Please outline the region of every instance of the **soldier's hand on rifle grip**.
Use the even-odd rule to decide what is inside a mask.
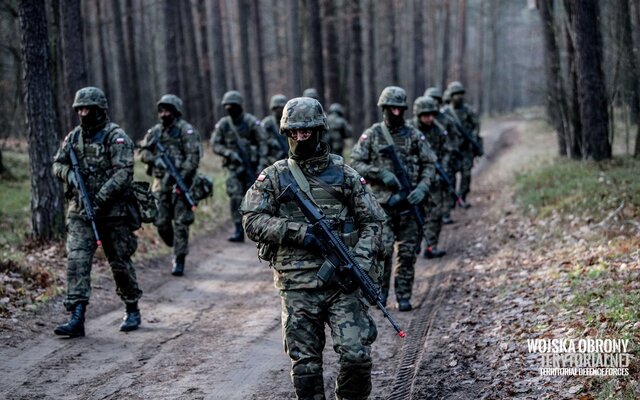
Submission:
[[[317,236],[313,233],[311,229],[308,229],[304,237],[302,244],[302,248],[312,253],[321,255],[324,254],[325,250],[324,246]]]
[[[69,170],[68,174],[67,175],[66,180],[68,184],[69,185],[77,189],[78,187],[78,183],[76,175],[73,170]]]
[[[411,191],[407,197],[408,202],[413,205],[415,205],[421,203],[424,199],[426,195],[426,193],[423,188],[418,187]]]
[[[392,172],[388,170],[384,170],[380,172],[380,178],[386,187],[391,188],[398,188],[399,186],[399,182],[395,174]]]
[[[238,164],[242,164],[243,162],[243,160],[238,153],[234,152],[231,152],[229,155],[229,160],[231,163]]]
[[[158,156],[158,157],[155,158],[154,162],[154,166],[155,168],[164,170],[168,168],[167,167],[162,158]]]

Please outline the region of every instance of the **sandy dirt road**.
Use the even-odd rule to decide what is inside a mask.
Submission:
[[[201,237],[193,243],[186,275],[178,279],[170,276],[164,259],[163,273],[142,270],[138,275],[145,293],[140,305],[144,322],[138,331],[126,334],[117,331],[122,312],[121,306],[101,307],[107,311],[91,315],[86,325],[87,337],[75,339],[62,339],[50,333],[53,326],[66,318],[60,314],[40,316],[51,325],[0,348],[0,398],[17,399],[295,399],[289,376],[290,362],[281,348],[279,298],[272,282],[272,274],[266,263],[258,263],[254,243],[228,244],[225,231],[207,237]],[[434,317],[447,318],[436,312],[443,296],[448,292],[463,242],[459,239],[472,235],[464,221],[483,212],[481,205],[468,214],[456,213],[457,224],[444,228],[443,244],[451,254],[437,262],[419,258],[416,269],[415,310],[409,313],[398,313],[394,304],[390,304],[391,312],[408,332],[409,337],[403,340],[394,335],[394,331],[377,310],[371,310],[378,324],[379,337],[373,347],[374,366],[372,398],[410,398],[417,361],[423,358],[425,340]],[[489,124],[483,132],[487,149],[499,149],[501,135],[518,125],[517,120]],[[329,338],[325,352],[325,382],[328,399],[332,397],[337,361]],[[491,160],[491,150],[489,156],[476,167],[480,173]]]

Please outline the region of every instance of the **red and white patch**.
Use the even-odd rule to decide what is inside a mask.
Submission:
[[[366,134],[362,134],[359,139],[361,141],[363,141],[367,139],[368,137],[368,135]]]
[[[125,143],[125,139],[123,138],[116,138],[115,143],[118,144],[123,144]]]
[[[193,134],[193,130],[192,129],[188,129],[190,130],[187,130],[186,134],[188,135],[192,135]]]
[[[367,183],[365,179],[366,178],[360,177],[360,180],[361,184],[366,185]]]
[[[424,141],[425,139],[426,141],[426,137],[423,135],[421,135],[420,139]]]
[[[262,182],[266,179],[266,175],[264,174],[260,174],[257,179],[257,181]]]

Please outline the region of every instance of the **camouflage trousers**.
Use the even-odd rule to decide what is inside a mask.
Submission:
[[[67,310],[72,310],[75,304],[89,301],[91,294],[91,285],[90,281],[92,261],[97,248],[96,241],[90,223],[82,219],[74,218],[68,220],[66,248],[68,254],[67,269],[67,294],[64,303]],[[137,283],[136,274],[131,258],[137,247],[137,239],[126,222],[122,221],[106,224],[98,223],[98,229],[104,251],[111,268],[116,286],[116,292],[126,305],[136,303],[142,295]]]
[[[397,244],[396,263],[396,267],[394,285],[397,300],[411,298],[413,282],[415,273],[414,268],[417,256],[416,251],[422,236],[421,232],[422,228],[418,226],[414,217],[409,210],[401,212],[394,210],[384,209],[387,213],[387,219],[383,225],[382,238],[386,255],[384,263],[384,270],[382,282],[382,290],[385,294],[389,292],[393,262],[394,244]]]
[[[154,223],[161,237],[173,237],[174,254],[177,256],[187,255],[189,243],[189,226],[193,223],[195,218],[194,213],[183,197],[176,194],[173,190],[156,192],[157,199],[158,211],[156,219]]]
[[[335,287],[317,290],[281,290],[283,345],[292,362],[291,376],[298,399],[325,399],[324,390],[322,353],[326,343],[325,332],[325,323],[330,327],[334,351],[339,355],[340,370],[336,380],[336,395],[338,399],[367,399],[371,390],[371,345],[377,337],[377,329],[373,320],[368,313],[368,308],[358,291],[350,294],[345,294]]]
[[[250,183],[246,183],[244,176],[240,173],[233,171],[229,171],[229,175],[226,181],[226,191],[230,201],[230,211],[233,222],[237,224],[242,223],[242,217],[240,211],[240,205],[245,194],[252,184],[254,180],[252,179]]]
[[[447,208],[448,197],[451,197],[444,184],[437,182],[433,185],[433,189],[429,193],[430,201],[426,203],[426,222],[424,228],[424,238],[427,247],[433,246],[437,246],[442,227],[442,218]]]
[[[472,152],[468,151],[463,153],[461,161],[460,172],[461,175],[460,180],[460,195],[464,197],[470,192],[471,180],[471,171],[473,167],[474,161],[474,157]]]

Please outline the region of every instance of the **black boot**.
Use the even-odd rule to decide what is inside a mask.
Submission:
[[[63,336],[76,337],[85,336],[84,324],[85,320],[85,315],[87,303],[77,303],[71,313],[71,319],[66,323],[62,325],[57,326],[54,330],[54,334]]]
[[[176,255],[174,259],[171,274],[175,276],[182,276],[184,272],[185,259],[186,255]]]
[[[468,203],[466,199],[466,195],[463,195],[462,198],[463,201],[461,205],[460,203],[460,207],[464,209],[469,209],[471,206],[472,205]]]
[[[137,329],[141,323],[141,315],[138,306],[137,302],[132,304],[126,304],[126,312],[121,325],[120,326],[120,331],[127,332],[132,331]]]
[[[448,213],[444,215],[443,215],[442,219],[442,223],[446,225],[451,224],[453,224],[455,221],[451,219],[451,217],[449,213]]]
[[[409,299],[399,299],[398,302],[398,310],[403,312],[412,310],[412,306]]]
[[[236,223],[235,226],[236,231],[233,235],[228,238],[228,241],[233,242],[244,242],[244,231],[241,223]]]
[[[438,249],[436,246],[430,246],[425,249],[425,250],[423,254],[425,258],[430,259],[444,257],[442,256],[446,255],[446,251]]]

